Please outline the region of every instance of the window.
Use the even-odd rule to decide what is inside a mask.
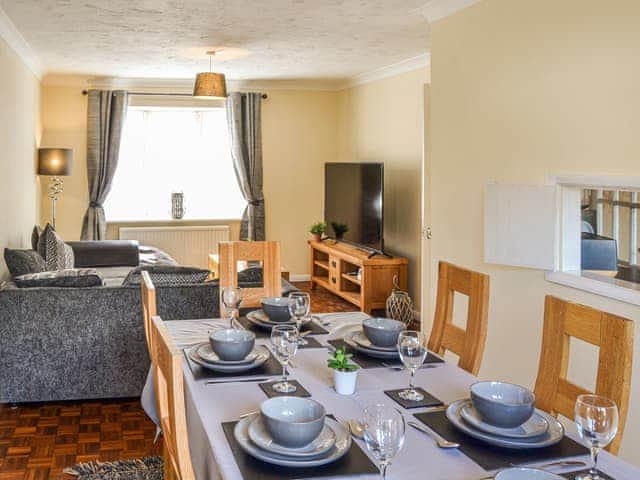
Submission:
[[[119,160],[111,191],[105,203],[105,210],[108,221],[166,220],[171,218],[171,193],[184,192],[185,219],[239,219],[246,204],[239,189],[231,158],[230,143],[225,109],[218,108],[140,107],[130,106],[124,128]]]
[[[618,190],[611,190],[586,188],[581,190],[581,243],[582,269],[597,275],[603,275],[630,282],[640,283],[640,268],[638,264],[638,209],[640,205],[637,192]]]

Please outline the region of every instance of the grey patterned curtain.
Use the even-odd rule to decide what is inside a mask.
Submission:
[[[87,145],[87,172],[90,202],[84,217],[81,238],[85,240],[103,240],[106,236],[106,223],[103,205],[111,188],[112,182],[117,166],[123,127],[125,121],[128,102],[128,96],[126,91],[90,90],[88,94]]]
[[[231,150],[236,176],[242,193],[248,204],[243,213],[239,239],[259,241],[265,239],[265,212],[263,190],[262,146],[261,137],[261,111],[262,93],[242,93],[234,92],[227,97],[227,116],[231,139]]]

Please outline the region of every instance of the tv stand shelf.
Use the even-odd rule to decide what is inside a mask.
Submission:
[[[404,258],[379,255],[372,256],[369,252],[347,244],[328,239],[323,241],[309,241],[311,270],[311,286],[314,290],[318,285],[326,289],[358,307],[364,312],[371,314],[372,310],[385,308],[386,300],[393,290],[393,277],[398,276],[400,288],[406,289],[408,260]],[[349,275],[361,268],[361,274],[359,279],[354,275]]]

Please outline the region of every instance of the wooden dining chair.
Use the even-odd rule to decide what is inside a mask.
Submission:
[[[154,352],[152,347],[150,334],[152,318],[157,315],[157,311],[156,292],[155,287],[147,271],[141,271],[141,297],[142,309],[145,333],[149,356],[152,362]]]
[[[442,355],[448,350],[459,356],[458,366],[475,375],[478,373],[483,355],[487,331],[489,296],[489,276],[453,265],[449,263],[441,261],[439,265],[436,307],[433,325],[428,343],[428,349]],[[466,325],[465,330],[452,324],[453,316],[454,298],[455,292],[468,296],[468,307]]]
[[[153,316],[151,323],[151,330],[152,344],[155,351],[154,378],[160,424],[163,433],[164,449],[164,480],[191,480],[195,478],[191,461],[187,429],[184,395],[183,358],[180,350],[176,348],[164,323],[159,316]]]
[[[622,438],[628,410],[632,367],[633,345],[633,324],[631,320],[583,305],[565,301],[550,295],[545,298],[543,337],[537,378],[535,386],[536,403],[537,407],[555,415],[560,414],[570,419],[574,419],[574,408],[577,397],[582,394],[594,393],[609,398],[617,403],[619,411],[619,421],[618,434],[607,449],[614,454],[618,452]],[[567,380],[571,336],[600,348],[599,353],[595,393],[591,392]]]
[[[280,253],[280,243],[275,241],[232,241],[232,242],[219,242],[219,279],[221,288],[238,286],[238,263],[257,261],[261,263],[263,283],[262,287],[252,288],[243,288],[243,294],[242,307],[260,307],[262,298],[269,297],[278,297],[282,295]]]

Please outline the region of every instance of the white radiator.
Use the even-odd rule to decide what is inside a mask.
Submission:
[[[218,242],[230,240],[230,226],[222,225],[220,226],[151,227],[120,227],[119,232],[119,238],[123,240],[138,240],[140,244],[156,247],[168,253],[181,265],[208,268],[208,255],[212,253],[218,253]]]

